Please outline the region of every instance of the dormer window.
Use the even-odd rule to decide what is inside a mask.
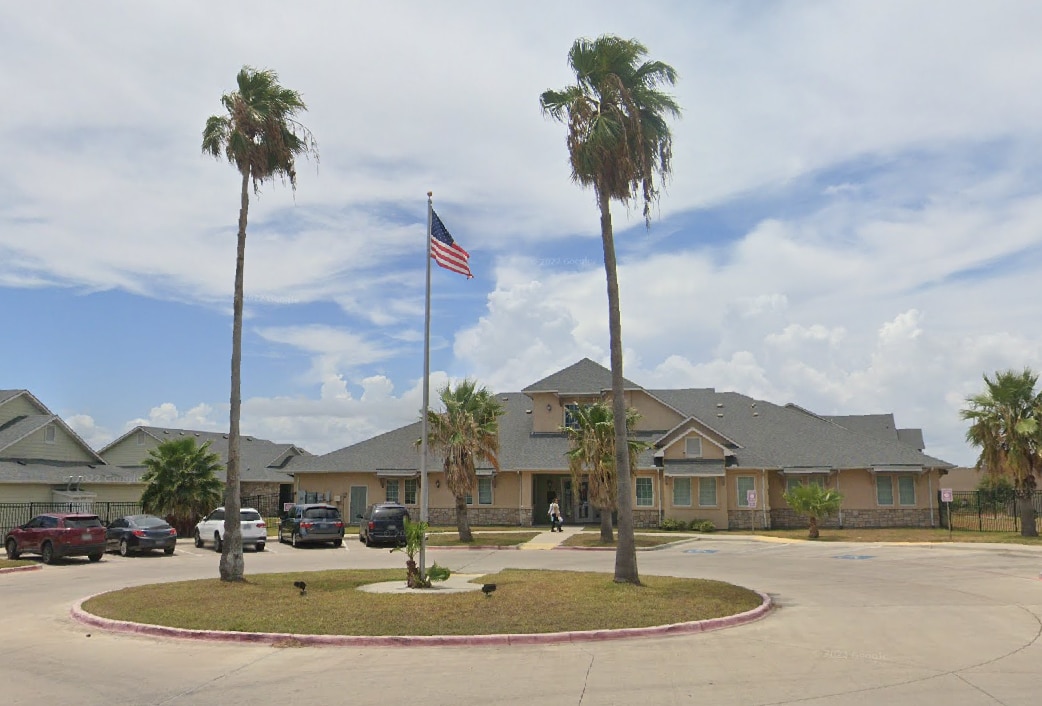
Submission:
[[[685,455],[690,458],[702,458],[702,439],[699,437],[689,437],[685,439]]]
[[[54,424],[48,424],[45,428],[44,433],[45,443],[51,444],[55,443],[56,435],[56,429]]]

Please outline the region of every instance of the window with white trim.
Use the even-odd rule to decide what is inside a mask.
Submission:
[[[717,477],[700,477],[698,490],[699,494],[699,507],[715,507],[718,505],[717,496]]]
[[[413,505],[417,504],[418,480],[414,478],[412,479],[406,479],[404,485],[405,504],[409,505]]]
[[[891,476],[883,474],[876,474],[876,480],[877,504],[883,506],[891,506],[894,504],[893,485]]]
[[[686,507],[692,505],[692,493],[691,495],[692,486],[690,477],[676,477],[672,478],[673,492],[672,502],[673,506],[681,506]]]
[[[736,478],[737,498],[737,506],[746,508],[751,507],[748,501],[748,491],[755,491],[755,476],[739,476]]]
[[[564,425],[566,428],[577,429],[579,425],[576,416],[579,405],[575,403],[569,403],[564,405]]]
[[[915,477],[908,475],[902,475],[897,477],[898,491],[898,501],[901,506],[913,506],[916,504],[915,491]]]
[[[46,443],[51,444],[55,443],[56,435],[56,428],[54,424],[48,424],[45,428],[44,438]]]
[[[818,474],[813,474],[808,479],[808,483],[816,485],[824,489],[826,485],[826,476]]]
[[[135,435],[136,439],[136,445],[145,445],[145,434],[143,430],[138,430]]]
[[[385,488],[386,492],[386,502],[399,503],[399,479],[387,479]]]
[[[645,477],[638,477],[636,480],[636,506],[641,507],[648,507],[654,504],[653,484],[651,478]]]
[[[786,476],[786,493],[790,493],[797,488],[801,487],[803,483],[802,479],[796,476]]]
[[[491,477],[480,477],[477,479],[478,491],[478,503],[482,505],[491,505],[493,502],[492,479]]]
[[[702,438],[695,436],[697,437],[687,437],[685,440],[685,456],[691,458],[701,458],[703,454],[702,447]]]

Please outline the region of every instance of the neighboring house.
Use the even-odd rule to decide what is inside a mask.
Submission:
[[[975,467],[958,467],[950,470],[942,481],[942,486],[957,491],[972,491],[976,490],[981,480],[986,474]]]
[[[780,406],[735,393],[703,389],[650,390],[626,380],[626,403],[641,414],[633,436],[650,444],[633,469],[634,516],[637,527],[656,526],[664,517],[680,520],[709,519],[721,529],[807,526],[785,505],[782,494],[797,484],[819,483],[844,494],[842,511],[822,525],[857,527],[936,525],[936,498],[940,477],[953,465],[925,454],[921,430],[896,428],[892,414],[822,416],[792,404]],[[611,371],[586,358],[519,391],[497,395],[507,412],[500,420],[500,472],[481,467],[470,507],[473,524],[546,525],[550,498],[557,494],[567,522],[596,522],[600,515],[586,503],[585,482],[574,488],[565,456],[570,444],[561,430],[575,405],[611,398]],[[297,500],[324,500],[338,504],[353,523],[368,503],[395,500],[417,509],[420,500],[419,457],[420,421],[325,455],[292,458],[285,471],[294,474]],[[454,524],[454,503],[444,481],[441,458],[432,453],[428,459],[430,521],[435,524]]]
[[[275,442],[244,435],[240,439],[240,492],[243,497],[280,494],[280,502],[292,502],[293,478],[284,471],[285,467],[292,457],[310,455],[307,451],[293,444]],[[194,438],[199,446],[210,441],[209,450],[219,456],[222,464],[227,464],[228,446],[228,433],[199,431],[145,426],[137,426],[100,450],[99,455],[109,464],[123,468],[135,468],[144,473],[143,463],[148,457],[148,452],[164,442],[188,436]],[[223,482],[227,479],[224,467],[216,475]]]
[[[59,417],[52,412],[27,390],[0,390],[0,503],[46,503],[73,502],[87,504],[95,502],[132,502],[138,500],[144,487],[137,470],[112,467]]]

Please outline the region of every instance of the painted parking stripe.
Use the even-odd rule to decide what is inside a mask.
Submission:
[[[714,554],[719,551],[715,549],[688,549],[683,552],[689,554]]]
[[[838,555],[832,558],[846,560],[866,560],[876,558],[872,555],[857,555],[848,554],[844,555]]]

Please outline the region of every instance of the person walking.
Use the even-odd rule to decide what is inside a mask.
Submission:
[[[556,496],[552,500],[548,511],[551,519],[551,532],[555,531],[563,532],[561,516],[560,515],[560,508]]]

